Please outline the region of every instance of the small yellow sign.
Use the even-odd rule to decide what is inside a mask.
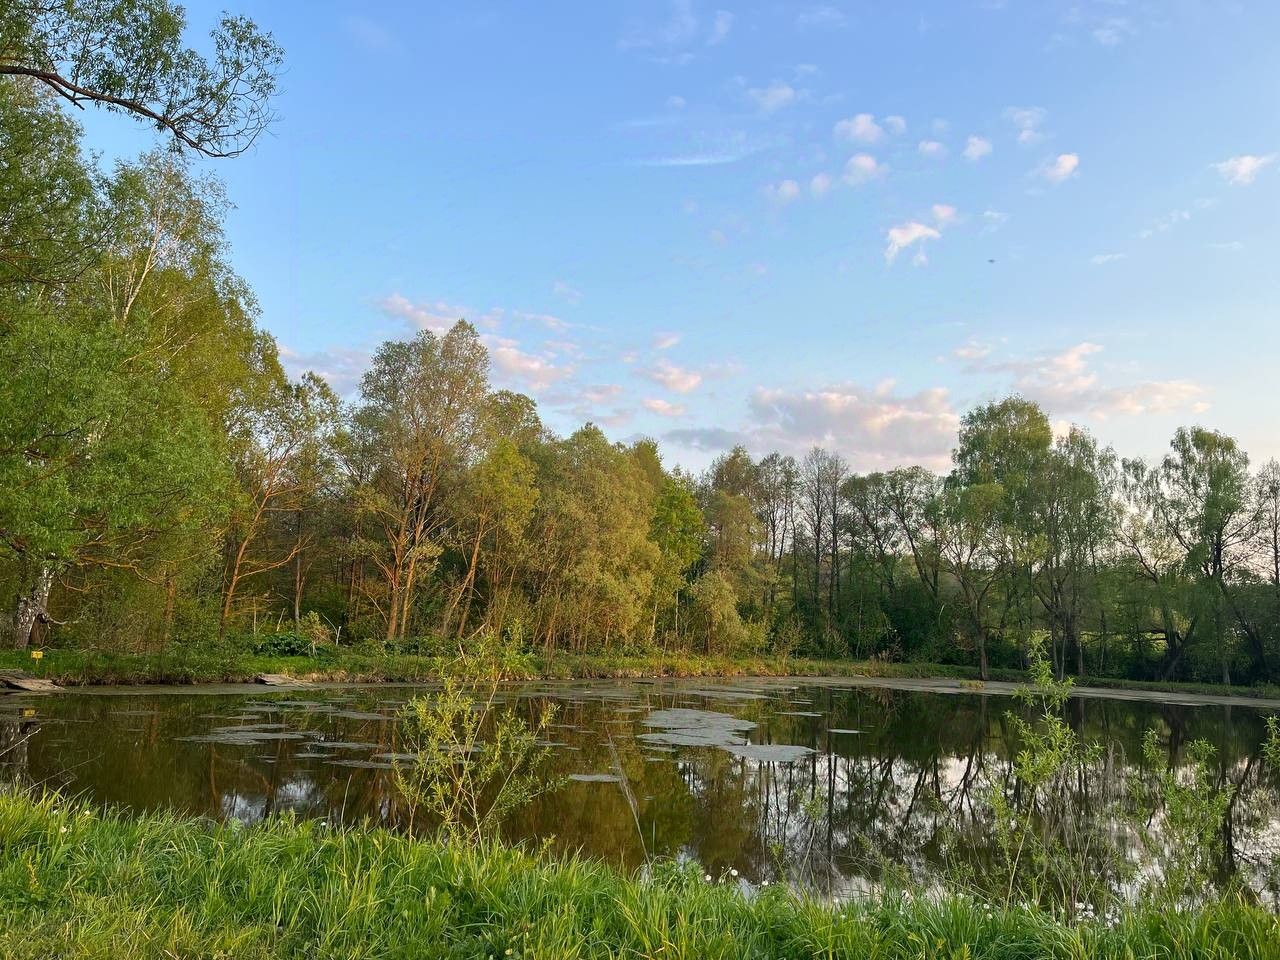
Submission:
[[[42,659],[44,654],[43,650],[32,650],[30,653],[31,659],[36,660]]]
[[[36,716],[36,708],[22,708],[21,713],[22,718],[32,718]]]

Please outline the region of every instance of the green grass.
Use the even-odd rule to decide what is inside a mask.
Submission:
[[[445,661],[437,657],[383,652],[369,646],[343,647],[317,658],[254,654],[232,643],[223,646],[174,644],[164,652],[122,653],[83,649],[48,649],[38,666],[25,651],[0,650],[0,670],[20,669],[69,685],[248,683],[259,673],[277,673],[315,681],[360,682],[421,681],[437,678]],[[976,668],[928,663],[899,663],[764,656],[738,657],[674,653],[633,654],[613,652],[587,655],[566,653],[536,654],[523,659],[506,671],[508,679],[613,679],[663,677],[736,677],[864,676],[977,680]],[[1245,688],[1193,683],[1152,683],[1091,676],[1080,685],[1111,688],[1249,696],[1280,696],[1276,687]],[[1022,682],[1028,678],[1022,670],[992,669],[992,680]]]
[[[245,682],[260,673],[281,673],[305,679],[361,682],[429,680],[438,677],[446,661],[439,657],[381,652],[367,647],[338,648],[318,657],[258,655],[236,647],[188,646],[176,644],[161,653],[122,653],[75,649],[48,649],[38,666],[24,651],[0,650],[0,669],[21,669],[68,685]],[[797,658],[708,656],[678,653],[581,655],[558,653],[524,657],[505,668],[509,679],[591,679],[678,676],[844,676],[855,675],[972,677],[976,672],[964,667]],[[1010,670],[1010,680],[1020,676]]]
[[[380,830],[332,831],[318,824],[285,820],[246,829],[154,814],[135,819],[66,802],[0,793],[0,956],[17,960],[54,957],[207,958],[550,958],[883,958],[887,960],[950,960],[954,958],[1182,958],[1203,960],[1280,957],[1280,918],[1238,900],[1225,900],[1191,912],[1136,910],[1111,927],[1095,922],[1069,926],[1039,911],[989,909],[971,900],[914,901],[894,898],[836,909],[774,887],[746,897],[728,880],[705,881],[696,867],[660,866],[644,877],[628,878],[597,862],[551,859],[504,847],[452,847],[410,841]]]

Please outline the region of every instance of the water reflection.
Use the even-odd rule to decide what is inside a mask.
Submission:
[[[510,840],[546,840],[632,869],[651,855],[694,857],[713,873],[735,869],[750,880],[789,880],[839,896],[878,881],[886,864],[926,880],[937,868],[948,833],[960,834],[975,870],[996,855],[980,792],[991,785],[1013,794],[1015,738],[1006,713],[1019,707],[1011,698],[772,682],[711,684],[676,682],[522,685],[503,690],[504,702],[533,721],[549,699],[560,708],[550,734],[552,772],[568,782],[517,813],[506,827]],[[250,822],[286,811],[336,822],[375,821],[396,827],[407,815],[393,787],[390,766],[402,749],[394,713],[415,689],[387,687],[271,693],[15,696],[0,701],[0,774],[28,784],[43,784],[133,809],[173,808],[191,814]],[[1078,776],[1071,799],[1084,828],[1098,830],[1137,855],[1122,816],[1124,775],[1143,766],[1142,735],[1154,727],[1170,764],[1183,763],[1187,743],[1204,738],[1216,747],[1219,782],[1238,788],[1224,831],[1224,871],[1238,870],[1272,903],[1278,896],[1271,870],[1280,842],[1277,776],[1262,763],[1263,713],[1249,708],[1074,699],[1069,704],[1069,721],[1084,739],[1104,745],[1097,762]]]

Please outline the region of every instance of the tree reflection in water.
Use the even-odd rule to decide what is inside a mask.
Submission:
[[[551,775],[621,774],[625,784],[606,778],[574,780],[513,814],[503,830],[509,840],[551,841],[554,849],[580,852],[633,869],[649,855],[696,858],[714,875],[734,869],[750,881],[782,880],[841,898],[898,875],[927,883],[940,869],[950,839],[976,871],[998,856],[982,791],[991,785],[1016,798],[1015,739],[1006,711],[1020,708],[1010,697],[942,694],[797,682],[517,684],[502,696],[532,723],[549,700],[559,707],[549,734]],[[0,702],[0,775],[20,783],[52,787],[135,809],[171,808],[192,814],[250,822],[286,811],[346,824],[370,821],[396,828],[407,821],[389,769],[402,744],[394,712],[417,689],[382,687],[284,693],[69,694],[42,698],[14,696]],[[1190,742],[1201,738],[1214,745],[1217,782],[1236,791],[1222,828],[1221,877],[1236,872],[1271,903],[1280,899],[1274,871],[1280,839],[1277,772],[1263,762],[1264,712],[1238,706],[1194,706],[1075,697],[1067,705],[1067,719],[1083,739],[1103,745],[1098,761],[1076,772],[1068,799],[1082,830],[1099,830],[1135,861],[1141,853],[1123,813],[1126,777],[1143,766],[1142,737],[1154,727],[1167,764],[1182,764]],[[752,722],[724,726],[752,744],[794,744],[810,751],[786,764],[732,753],[721,746],[655,742],[645,721],[655,710],[707,710]]]

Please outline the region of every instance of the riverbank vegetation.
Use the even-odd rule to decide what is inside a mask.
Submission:
[[[1261,958],[1274,956],[1280,925],[1275,915],[1234,895],[1179,912],[1142,907],[1113,918],[1064,919],[1038,907],[991,905],[970,896],[913,897],[897,893],[838,907],[807,899],[780,887],[746,888],[730,875],[708,877],[694,864],[662,863],[631,879],[597,862],[552,859],[500,846],[417,842],[378,830],[335,831],[320,823],[277,820],[251,827],[184,820],[162,815],[128,817],[57,800],[1,794],[0,810],[0,953],[15,959],[61,956],[328,958],[415,956],[565,958],[647,957],[746,958],[872,957],[1071,958]]]
[[[489,635],[539,655],[869,660],[938,663],[977,671],[1027,668],[1031,646],[1044,642],[1059,676],[1260,685],[1280,679],[1280,464],[1252,465],[1231,436],[1197,425],[1178,430],[1161,459],[1125,459],[1076,426],[1055,432],[1041,408],[1017,396],[979,406],[962,419],[949,472],[908,466],[859,473],[836,451],[726,451],[698,474],[671,466],[653,439],[616,443],[592,423],[561,437],[544,426],[534,400],[490,383],[490,342],[464,319],[380,344],[352,397],[338,397],[320,376],[288,373],[275,341],[260,327],[252,291],[233,269],[222,228],[227,201],[218,182],[185,159],[192,152],[231,156],[266,125],[280,50],[245,20],[224,20],[216,64],[179,50],[183,19],[162,3],[138,12],[136,42],[71,44],[67,37],[113,37],[126,21],[85,5],[19,5],[4,22],[0,86],[0,195],[11,214],[0,222],[0,576],[7,644],[150,655],[223,643],[230,663],[244,634],[268,654],[368,646],[392,655],[450,655]],[[56,71],[103,78],[114,107],[149,118],[187,154],[162,149],[104,170],[86,151]],[[157,117],[110,85],[137,72],[137,92],[200,108]],[[203,103],[219,91],[238,91],[230,102]],[[200,129],[198,116],[237,123]]]

